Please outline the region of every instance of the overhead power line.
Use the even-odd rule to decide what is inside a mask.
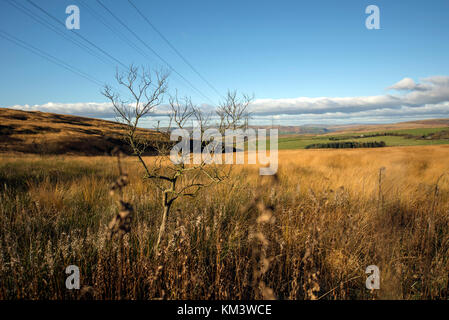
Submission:
[[[110,65],[110,62],[107,61],[95,51],[83,43],[76,39],[69,36],[71,34],[67,34],[60,30],[54,25],[48,21],[33,13],[31,10],[19,3],[11,0],[6,0],[9,4],[29,17],[38,23],[49,29],[65,39],[71,42],[85,51],[105,64]]]
[[[109,23],[108,22],[106,18],[97,11],[94,9],[84,1],[82,0],[78,0],[79,2],[89,10],[91,14],[107,28],[111,31],[113,35],[118,37],[123,41],[127,43],[128,45],[139,53],[146,59],[152,60],[152,58],[142,49],[132,41],[124,34],[119,30]],[[150,84],[150,86],[155,88],[158,87],[154,84]]]
[[[94,47],[99,51],[101,52],[109,58],[117,63],[125,69],[129,68],[123,63],[121,61],[114,57],[110,54],[80,34],[71,30],[69,30],[78,37],[82,39],[89,44]],[[30,4],[61,25],[65,28],[65,24],[52,15],[47,11],[41,7],[30,0],[27,0]]]
[[[86,79],[96,84],[101,86],[103,84],[99,80],[92,76],[75,67],[52,55],[14,36],[0,29],[0,37],[1,37],[29,51],[47,60],[48,61],[53,63]]]
[[[98,53],[88,46],[90,45],[111,60],[117,63],[126,70],[128,67],[119,60],[82,35],[73,30],[69,30],[77,37],[81,39],[88,44],[82,42],[69,36],[47,20],[40,17],[22,4],[7,0],[10,5],[21,11],[32,19],[73,43],[98,59],[104,63],[108,64]],[[57,58],[19,39],[7,34],[11,38],[2,37],[58,65],[87,78],[97,84],[101,84],[98,80],[80,70]],[[169,67],[175,73],[197,92],[212,103],[215,103],[174,68],[150,46],[144,41],[132,30],[125,24],[110,10],[98,0],[96,1],[116,20],[131,33],[147,48]],[[103,19],[102,23],[110,29],[115,34],[121,34],[123,40],[145,57],[149,59],[149,56],[130,40],[125,36],[109,25]],[[27,2],[50,18],[65,29],[66,27],[64,23],[51,14],[46,10],[32,1],[27,0]],[[89,7],[91,11],[95,10]]]
[[[123,41],[127,43],[131,48],[135,50],[139,53],[146,59],[152,60],[152,58],[143,50],[132,41],[124,34],[118,29],[109,23],[108,22],[106,18],[97,11],[94,9],[84,1],[82,0],[78,0],[80,3],[88,9],[94,18],[95,18],[111,31],[113,35],[118,37]]]
[[[143,14],[131,0],[128,0],[129,3],[147,23],[170,47],[195,73],[216,93],[217,93],[219,97],[222,97],[221,93],[195,68],[176,48],[155,26],[155,25],[151,23],[149,19]]]
[[[170,68],[169,69],[179,76],[182,79],[193,89],[213,104],[215,103],[207,96],[201,91],[197,88],[187,79],[173,67],[172,67],[168,61],[167,61],[160,55],[149,45],[144,41],[131,29],[106,6],[99,0],[96,0],[98,4],[102,7],[121,25],[137,39],[148,49]],[[32,0],[27,0],[30,1]]]

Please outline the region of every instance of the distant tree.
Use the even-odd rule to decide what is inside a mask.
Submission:
[[[360,142],[347,141],[345,142],[337,142],[323,143],[307,145],[304,149],[309,149],[330,148],[337,148],[335,149],[344,148],[368,148],[385,147],[386,143],[384,141],[364,142],[360,143]]]
[[[247,129],[248,127],[250,115],[251,115],[248,109],[249,104],[253,101],[254,97],[249,95],[243,94],[239,97],[236,90],[232,91],[228,91],[226,96],[224,100],[218,107],[216,112],[219,118],[219,128],[221,133],[224,134],[225,130],[230,129],[236,130],[237,129]]]

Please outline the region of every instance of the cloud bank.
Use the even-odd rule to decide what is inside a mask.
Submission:
[[[320,97],[316,98],[302,97],[287,99],[257,99],[250,106],[254,124],[265,124],[270,123],[274,120],[276,124],[285,125],[290,125],[310,123],[331,124],[338,123],[383,123],[421,119],[449,117],[449,76],[432,76],[416,82],[410,78],[405,78],[387,88],[387,93],[375,96],[343,97]],[[10,108],[32,111],[38,111],[78,115],[101,118],[114,118],[114,113],[111,103],[48,103],[41,105],[20,105],[10,106]],[[167,113],[167,106],[162,106],[153,115],[161,117]],[[208,104],[204,108],[212,108]]]
[[[441,110],[441,105],[449,101],[449,77],[445,76],[436,76],[422,79],[422,83],[415,83],[411,78],[405,78],[386,89],[400,91],[399,94],[390,93],[376,96],[346,97],[323,97],[313,98],[303,97],[291,99],[260,99],[255,101],[252,105],[252,111],[257,114],[264,115],[284,114],[293,115],[302,115],[311,114],[315,115],[330,114],[339,114],[343,113],[349,116],[364,112],[367,116],[378,113],[381,109],[387,112],[400,110],[414,112],[420,112],[424,109],[430,111],[430,106],[435,106],[436,110]]]

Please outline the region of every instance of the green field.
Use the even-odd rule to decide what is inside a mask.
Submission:
[[[443,127],[441,128],[427,128],[409,129],[385,131],[356,133],[349,133],[329,135],[297,135],[279,136],[279,150],[292,149],[303,149],[308,145],[314,144],[335,142],[334,138],[338,138],[338,142],[353,141],[361,142],[380,141],[384,141],[387,146],[405,146],[428,145],[449,144],[449,135],[441,135],[445,138],[442,138],[433,134],[446,133],[449,129],[448,127]],[[388,133],[384,136],[364,137],[375,134],[383,134]],[[398,136],[402,134],[408,136]]]

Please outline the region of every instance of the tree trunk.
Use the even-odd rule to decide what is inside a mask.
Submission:
[[[162,219],[160,227],[157,241],[155,247],[155,251],[157,252],[163,235],[165,232],[166,224],[170,208],[170,204],[166,202],[166,200],[164,196],[163,213]]]
[[[163,196],[162,202],[163,208],[163,214],[159,232],[157,241],[155,247],[155,251],[157,254],[159,247],[160,243],[165,232],[167,220],[170,210],[172,204],[176,197],[169,199],[169,194],[170,192],[174,192],[176,189],[176,185],[177,177],[175,177],[169,181],[171,181],[171,188],[164,191]]]

